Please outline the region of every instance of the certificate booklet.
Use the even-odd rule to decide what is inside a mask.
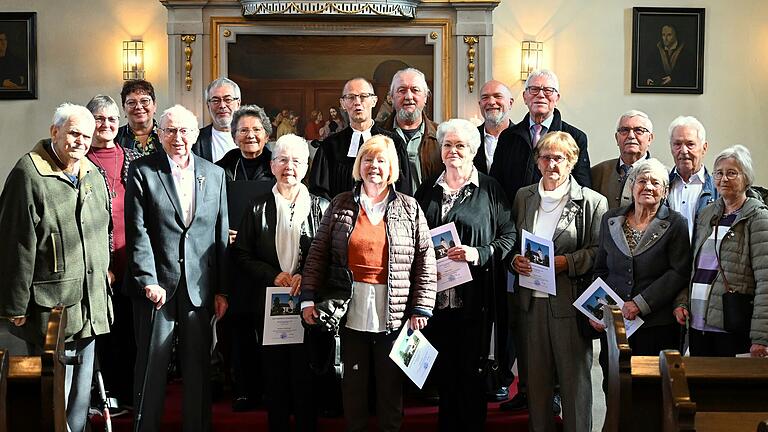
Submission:
[[[430,230],[430,234],[433,244],[437,261],[437,290],[438,292],[472,281],[472,276],[470,272],[469,265],[464,261],[455,261],[448,258],[448,249],[461,245],[454,223],[452,222]]]
[[[413,331],[409,328],[409,324],[406,320],[394,344],[389,356],[421,390],[438,354],[434,347],[424,336],[419,330]]]
[[[519,282],[520,286],[543,292],[552,295],[556,295],[556,287],[554,261],[554,246],[551,240],[536,236],[528,231],[522,230],[522,249],[520,253],[530,261],[532,269],[531,274],[527,276],[523,275],[519,275]]]
[[[625,303],[599,276],[574,303],[575,307],[589,318],[598,322],[603,322],[603,311],[602,306],[606,304],[611,305],[617,305],[620,309]],[[638,315],[634,320],[630,320],[624,319],[625,328],[627,337],[631,336],[644,322]]]
[[[263,345],[274,345],[303,343],[304,331],[301,321],[301,309],[298,296],[290,296],[291,287],[267,287],[266,292],[263,339]]]

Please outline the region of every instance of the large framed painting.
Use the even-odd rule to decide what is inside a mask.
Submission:
[[[703,94],[704,50],[705,8],[634,7],[633,12],[632,55],[632,78],[631,89],[632,93],[666,93]]]
[[[37,99],[37,65],[36,12],[0,12],[0,99]]]

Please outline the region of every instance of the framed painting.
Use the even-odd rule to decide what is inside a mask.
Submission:
[[[0,12],[0,99],[37,99],[37,67],[36,12]]]
[[[703,94],[705,8],[634,7],[633,12],[631,93],[658,93]]]

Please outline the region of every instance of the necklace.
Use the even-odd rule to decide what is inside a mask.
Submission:
[[[95,151],[90,153],[92,161],[103,170],[107,179],[109,189],[110,197],[113,199],[117,197],[116,186],[117,182],[121,177],[119,169],[118,150],[115,146],[114,153],[113,172],[117,174],[113,177],[106,168],[106,164],[101,157],[97,155]]]
[[[561,205],[564,200],[568,195],[565,195],[559,199],[551,209],[546,209],[544,205],[544,201],[542,199],[540,202],[539,209],[540,207],[541,211],[548,214],[554,212]]]

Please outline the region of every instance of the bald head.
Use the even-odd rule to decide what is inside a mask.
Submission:
[[[499,126],[508,124],[510,110],[514,101],[510,89],[502,82],[495,80],[490,80],[481,87],[480,93],[479,106],[487,127],[492,126]]]

